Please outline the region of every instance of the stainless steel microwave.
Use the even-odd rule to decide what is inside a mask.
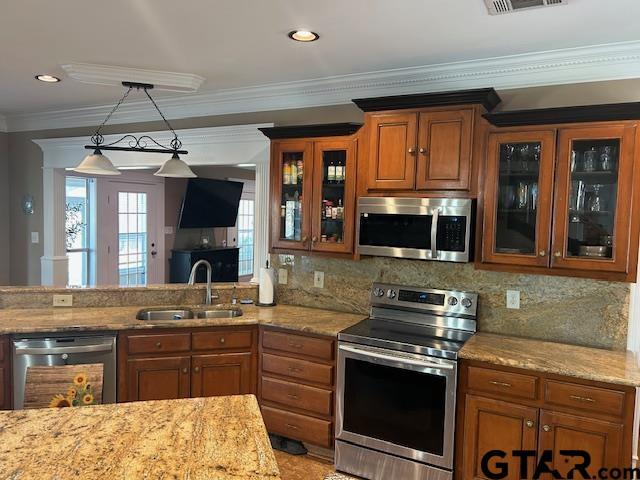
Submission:
[[[357,250],[359,254],[376,256],[457,262],[468,262],[472,260],[472,251],[475,202],[471,199],[437,198],[360,197],[358,204]]]

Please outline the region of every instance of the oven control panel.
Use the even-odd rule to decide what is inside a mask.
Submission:
[[[472,317],[476,317],[478,297],[477,293],[432,289],[377,283],[372,286],[371,297],[371,306],[406,308],[439,314],[454,315],[460,315]]]

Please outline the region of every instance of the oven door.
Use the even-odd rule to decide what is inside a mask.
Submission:
[[[455,395],[457,376],[457,363],[453,360],[442,359],[341,342],[338,350],[337,417],[336,438],[351,443],[424,463],[449,469],[453,468]]]

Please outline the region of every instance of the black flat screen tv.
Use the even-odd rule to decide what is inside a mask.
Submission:
[[[231,181],[201,178],[189,179],[180,215],[179,228],[200,228],[233,227],[236,223],[239,205],[244,183]]]

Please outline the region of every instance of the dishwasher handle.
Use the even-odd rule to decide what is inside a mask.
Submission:
[[[42,347],[15,347],[15,351],[16,355],[54,355],[68,353],[66,354],[77,353],[85,353],[108,352],[113,351],[113,342],[100,344],[77,346],[53,347],[52,348]]]

